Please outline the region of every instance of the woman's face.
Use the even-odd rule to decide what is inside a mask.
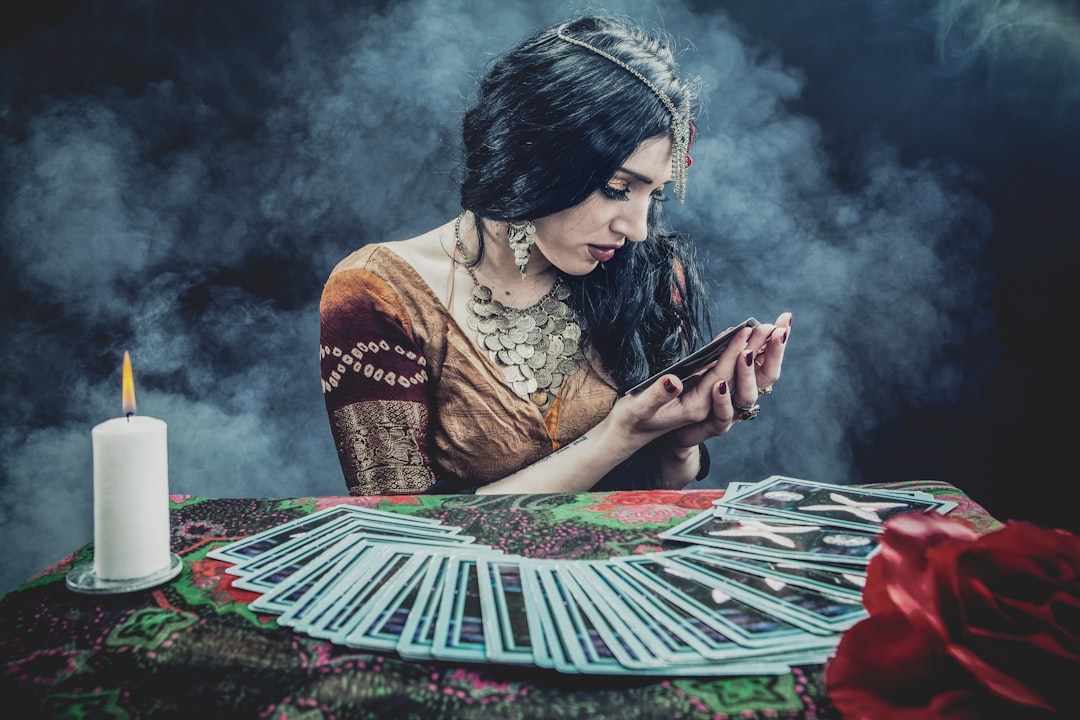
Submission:
[[[596,268],[599,263],[609,261],[627,241],[640,242],[646,240],[648,211],[653,197],[661,194],[665,184],[670,181],[672,141],[669,135],[646,139],[604,185],[576,206],[532,221],[536,228],[536,243],[533,249],[534,263],[537,250],[553,265],[569,275],[579,276],[587,274]]]

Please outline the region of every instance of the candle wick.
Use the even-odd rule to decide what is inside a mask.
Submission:
[[[134,414],[135,413],[130,411],[126,413],[127,422],[128,421],[129,423],[131,419]]]

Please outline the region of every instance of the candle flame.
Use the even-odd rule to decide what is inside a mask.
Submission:
[[[122,401],[123,411],[125,416],[135,415],[136,405],[133,373],[130,359],[129,352],[125,350],[123,358],[122,379]]]

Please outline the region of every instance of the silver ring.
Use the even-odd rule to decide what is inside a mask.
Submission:
[[[748,407],[739,406],[738,404],[733,402],[733,407],[736,412],[736,417],[740,420],[751,420],[757,417],[760,411],[760,407],[756,402]]]
[[[773,390],[771,386],[768,387],[758,388],[759,394],[763,396],[771,394]]]

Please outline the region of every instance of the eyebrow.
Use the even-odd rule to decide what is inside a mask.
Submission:
[[[625,167],[620,166],[618,170],[632,176],[639,181],[648,185],[653,185],[653,180],[646,176],[629,169]]]

